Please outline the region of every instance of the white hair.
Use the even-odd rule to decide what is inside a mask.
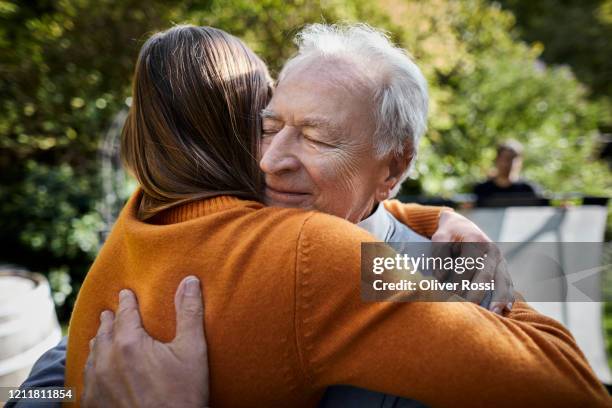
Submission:
[[[307,26],[296,35],[295,41],[298,46],[298,53],[286,63],[279,76],[279,81],[298,63],[312,57],[335,57],[346,58],[359,65],[364,73],[374,85],[375,99],[374,97],[376,128],[374,138],[374,143],[378,158],[391,153],[399,155],[406,153],[406,149],[411,149],[414,163],[420,138],[425,132],[427,127],[428,99],[427,83],[422,73],[407,52],[392,43],[386,33],[364,24],[340,25],[313,24]],[[392,196],[398,192],[409,171],[410,165],[392,192]]]

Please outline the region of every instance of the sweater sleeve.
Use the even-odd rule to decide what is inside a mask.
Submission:
[[[468,302],[364,302],[360,295],[360,243],[373,240],[370,235],[345,222],[322,214],[314,214],[304,224],[298,246],[296,274],[296,341],[306,377],[314,387],[321,388],[337,384],[346,384],[418,400],[430,406],[542,406],[571,407],[611,406],[609,396],[592,371],[571,335],[561,324],[536,312],[524,303],[517,302],[510,314],[502,317]]]
[[[450,208],[441,206],[429,206],[411,203],[403,203],[397,200],[387,200],[384,203],[386,209],[400,221],[419,234],[430,239],[438,228],[438,222],[440,215],[443,211],[454,211]]]

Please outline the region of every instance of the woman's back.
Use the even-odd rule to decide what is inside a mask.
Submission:
[[[154,220],[158,225],[141,222],[136,217],[138,195],[130,200],[84,282],[71,321],[69,339],[66,385],[81,387],[81,375],[88,352],[88,343],[97,330],[99,314],[105,309],[115,309],[119,291],[125,287],[135,291],[141,308],[144,327],[153,336],[163,341],[170,341],[175,333],[174,291],[183,277],[192,274],[198,276],[203,283],[205,303],[205,320],[207,328],[212,376],[212,400],[215,406],[252,406],[254,400],[261,406],[296,406],[312,404],[304,393],[304,381],[295,342],[295,270],[297,241],[301,226],[311,213],[301,211],[263,208],[261,204],[225,196],[192,203],[164,212]]]

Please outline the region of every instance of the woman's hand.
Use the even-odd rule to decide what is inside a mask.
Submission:
[[[97,335],[90,343],[90,353],[85,370],[84,392],[81,401],[83,407],[202,407],[207,406],[209,398],[209,380],[207,350],[203,325],[203,306],[199,280],[191,276],[184,279],[180,284],[175,295],[177,330],[174,340],[169,343],[162,343],[149,336],[143,328],[135,295],[130,290],[121,290],[119,304],[116,317],[109,311],[104,311],[101,315],[101,322]]]
[[[444,245],[445,250],[452,251],[451,257],[467,257],[474,258],[484,256],[487,260],[484,268],[472,275],[471,281],[475,283],[495,282],[495,289],[488,309],[501,315],[505,309],[510,311],[515,300],[513,283],[504,258],[497,247],[482,230],[464,216],[453,211],[443,211],[440,215],[438,228],[431,238],[432,242],[446,243],[455,242],[451,245]],[[482,302],[487,293],[483,291],[469,291],[461,295],[469,301],[478,304]],[[438,276],[441,280],[458,277]]]

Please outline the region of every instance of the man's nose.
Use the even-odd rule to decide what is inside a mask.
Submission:
[[[300,162],[296,154],[296,141],[295,132],[291,129],[284,128],[270,139],[272,139],[269,143],[263,142],[262,147],[262,156],[260,162],[260,167],[263,172],[267,174],[275,174],[296,171],[300,168]]]

